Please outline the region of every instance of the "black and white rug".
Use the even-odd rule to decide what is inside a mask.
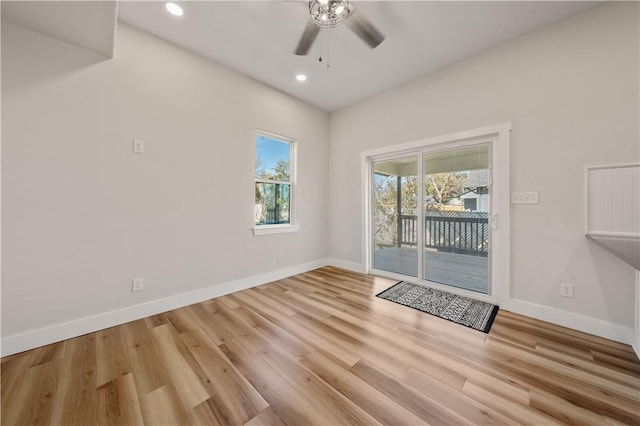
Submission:
[[[488,333],[498,311],[499,307],[489,303],[435,289],[403,281],[399,282],[375,296],[428,313],[483,332]]]

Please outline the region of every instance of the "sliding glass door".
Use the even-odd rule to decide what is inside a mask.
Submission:
[[[421,149],[414,154],[371,162],[371,183],[372,263],[374,269],[416,278],[428,282],[488,294],[489,285],[490,230],[489,223],[492,189],[489,143],[457,147],[452,149]]]
[[[423,278],[428,281],[482,293],[488,294],[489,219],[490,191],[489,146],[486,144],[435,152],[423,153],[424,193],[424,211]]]

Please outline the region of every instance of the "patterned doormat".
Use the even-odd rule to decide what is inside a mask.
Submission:
[[[435,289],[403,281],[400,282],[376,295],[378,297],[428,313],[433,315],[483,332],[488,333],[498,311],[499,307],[485,302]]]

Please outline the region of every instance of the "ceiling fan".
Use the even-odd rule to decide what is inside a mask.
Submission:
[[[344,23],[359,37],[372,48],[376,47],[386,38],[371,24],[369,20],[350,4],[348,0],[309,0],[309,6],[310,18],[306,26],[294,52],[297,55],[307,55],[321,28],[332,28]]]

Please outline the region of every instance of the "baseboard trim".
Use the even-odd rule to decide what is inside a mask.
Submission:
[[[210,299],[257,286],[322,267],[328,264],[327,258],[310,262],[229,282],[213,285],[208,287],[155,300],[64,322],[25,332],[1,337],[1,356],[6,356],[111,327]]]
[[[328,261],[328,265],[348,270],[353,272],[362,273],[366,273],[364,266],[362,264],[343,260],[342,259],[330,258]]]
[[[509,311],[555,324],[623,343],[631,345],[635,345],[635,332],[633,328],[593,318],[586,316],[517,299],[511,299],[509,302]]]
[[[332,258],[318,260],[229,282],[214,285],[201,289],[98,314],[12,335],[2,337],[0,355],[6,356],[125,323],[199,302],[257,286],[329,265],[360,273],[365,273],[363,264]],[[640,342],[636,342],[636,329],[545,306],[517,299],[510,299],[508,310],[520,314],[570,328],[631,345],[636,354],[640,359]]]

